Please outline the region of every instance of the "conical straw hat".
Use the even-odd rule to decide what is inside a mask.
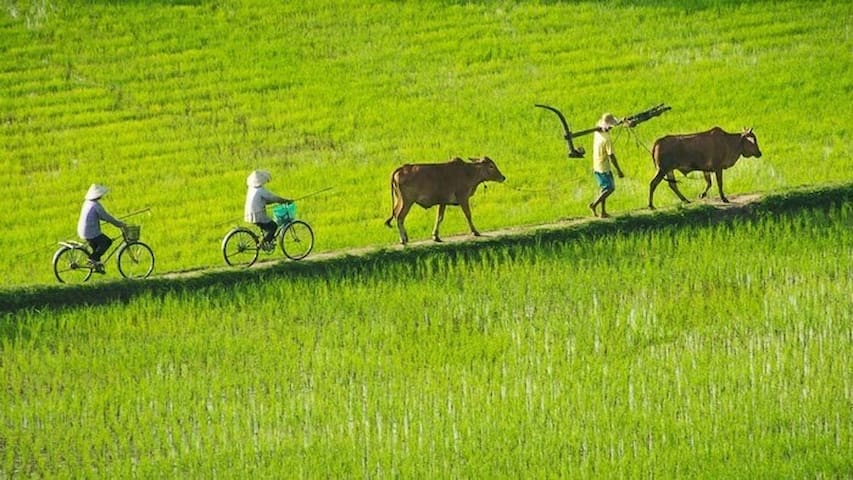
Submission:
[[[269,172],[262,170],[256,170],[251,172],[247,178],[246,181],[247,186],[252,187],[259,187],[267,183],[271,180],[271,176]]]
[[[98,184],[92,184],[89,188],[85,196],[85,200],[96,200],[100,198],[106,194],[110,190],[108,188],[102,185]]]

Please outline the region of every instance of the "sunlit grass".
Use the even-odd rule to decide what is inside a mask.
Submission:
[[[610,208],[615,214],[644,206],[652,165],[645,148],[662,134],[703,130],[717,124],[729,130],[755,126],[764,157],[743,161],[726,173],[726,190],[731,194],[850,179],[848,129],[837,119],[850,117],[848,58],[850,44],[841,21],[851,8],[844,2],[777,3],[758,6],[721,2],[657,2],[600,4],[327,2],[294,3],[214,2],[92,4],[83,9],[64,2],[8,3],[0,8],[4,55],[0,56],[0,140],[2,245],[24,256],[6,256],[2,263],[5,285],[52,282],[48,264],[55,240],[72,237],[80,198],[90,183],[101,182],[114,188],[107,205],[117,214],[152,206],[145,230],[162,272],[220,264],[216,246],[227,228],[218,224],[240,216],[244,175],[259,166],[273,172],[272,188],[295,197],[333,185],[335,190],[305,200],[301,211],[318,230],[317,251],[396,242],[395,234],[380,224],[390,210],[388,175],[400,163],[439,161],[455,156],[492,156],[509,181],[474,197],[475,222],[485,230],[583,215],[596,187],[589,174],[589,160],[567,161],[557,119],[531,105],[546,102],[562,109],[576,128],[590,127],[605,109],[622,116],[666,101],[674,110],[638,128],[641,145],[625,134],[617,140],[617,152],[628,177],[620,180]],[[433,215],[416,210],[409,221],[412,238],[428,238]],[[458,234],[467,230],[459,212],[450,211],[443,231]],[[677,204],[670,192],[661,191],[657,202],[663,207]],[[685,194],[696,195],[701,187],[686,179]]]
[[[813,210],[703,228],[662,229],[544,246],[498,246],[451,257],[437,253],[413,262],[385,262],[372,268],[246,283],[226,289],[212,287],[179,293],[136,297],[126,303],[54,312],[19,312],[14,319],[19,329],[3,340],[0,374],[5,384],[2,471],[12,474],[124,476],[169,474],[290,473],[301,476],[501,477],[506,476],[843,476],[850,472],[851,422],[847,373],[851,367],[851,209],[846,206],[829,211]]]

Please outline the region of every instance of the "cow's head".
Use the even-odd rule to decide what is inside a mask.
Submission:
[[[742,154],[745,157],[754,157],[759,158],[763,155],[759,148],[757,140],[752,128],[744,128],[741,134]]]
[[[475,164],[478,165],[483,181],[488,181],[503,182],[506,178],[500,171],[493,160],[487,156],[480,159],[473,158],[469,159]]]

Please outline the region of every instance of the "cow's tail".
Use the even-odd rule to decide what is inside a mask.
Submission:
[[[391,215],[385,222],[386,227],[393,228],[391,222],[395,217],[395,204],[396,202],[395,191],[397,188],[395,179],[396,171],[391,176],[390,188],[392,208]]]

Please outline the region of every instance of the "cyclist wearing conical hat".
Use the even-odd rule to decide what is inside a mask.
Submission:
[[[276,231],[277,225],[266,213],[266,205],[273,203],[291,203],[290,199],[283,198],[268,190],[263,186],[271,180],[271,176],[269,172],[261,170],[255,170],[248,175],[246,182],[248,188],[245,202],[244,217],[245,221],[255,224],[264,231],[263,243],[272,241]]]
[[[86,241],[92,250],[89,260],[97,272],[103,273],[104,269],[100,260],[103,254],[108,250],[112,243],[112,239],[101,232],[100,221],[106,221],[121,229],[125,228],[126,224],[110,215],[100,202],[101,198],[110,190],[106,187],[98,184],[92,184],[87,191],[78,222],[77,232],[79,237]]]

